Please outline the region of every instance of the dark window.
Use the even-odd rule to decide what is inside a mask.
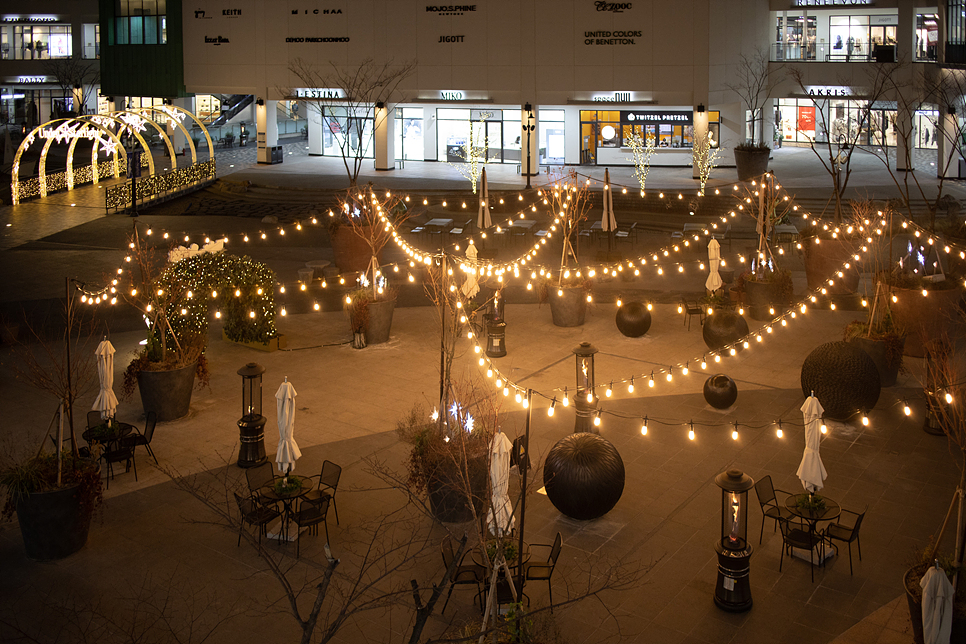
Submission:
[[[166,44],[166,0],[115,0],[115,10],[116,44]]]

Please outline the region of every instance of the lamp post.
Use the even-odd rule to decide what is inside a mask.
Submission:
[[[242,378],[242,416],[237,422],[240,435],[240,446],[237,464],[241,467],[246,468],[261,464],[266,460],[264,441],[264,427],[267,419],[262,415],[262,375],[267,369],[251,361],[237,372]]]
[[[526,103],[524,108],[527,113],[526,120],[526,124],[522,126],[526,134],[527,146],[526,185],[526,189],[531,189],[531,134],[535,129],[535,120],[531,103]]]
[[[713,602],[720,608],[730,612],[742,612],[750,609],[752,605],[749,575],[750,567],[749,562],[753,549],[747,540],[748,491],[754,486],[754,480],[739,470],[729,470],[716,476],[715,484],[722,489],[721,535],[715,544],[715,549],[718,555],[718,572]]]
[[[594,356],[598,351],[596,347],[586,341],[575,347],[572,351],[576,357],[576,371],[577,391],[574,402],[576,416],[574,433],[586,432],[598,433],[594,424],[594,416],[597,409],[598,399],[595,394]]]

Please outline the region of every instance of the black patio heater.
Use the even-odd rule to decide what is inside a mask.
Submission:
[[[246,468],[261,464],[266,460],[266,455],[264,443],[264,427],[267,419],[262,415],[262,374],[267,370],[258,363],[250,362],[236,372],[242,377],[242,416],[237,423],[240,435],[240,446],[237,464],[241,467]]]
[[[505,341],[506,331],[506,325],[504,315],[504,303],[501,290],[493,290],[484,318],[486,322],[487,342],[486,353],[487,357],[504,357],[507,353]]]
[[[718,555],[718,571],[714,597],[714,602],[719,608],[731,612],[743,612],[752,608],[752,600],[749,575],[750,569],[750,560],[753,550],[747,539],[748,490],[754,486],[754,480],[739,470],[729,470],[716,476],[715,483],[722,489],[721,536],[714,546]]]
[[[597,348],[590,343],[585,341],[572,350],[576,357],[576,371],[577,391],[574,402],[576,416],[574,433],[586,432],[599,433],[594,422],[597,416],[597,407],[599,400],[596,395],[594,365],[594,355],[598,352]]]

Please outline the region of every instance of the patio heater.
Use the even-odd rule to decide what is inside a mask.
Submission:
[[[596,413],[599,400],[595,392],[594,354],[598,352],[597,348],[590,343],[585,341],[572,350],[576,357],[576,371],[577,391],[574,402],[576,416],[574,433],[586,432],[599,433],[594,425],[593,418]]]
[[[731,612],[741,612],[749,610],[752,606],[749,574],[750,568],[749,560],[753,550],[747,539],[748,490],[754,486],[754,480],[739,470],[729,470],[716,476],[715,483],[722,491],[721,526],[721,535],[715,546],[718,557],[718,571],[714,597],[714,602],[719,608]]]
[[[531,103],[526,103],[524,109],[526,112],[526,121],[522,128],[526,132],[527,138],[526,142],[527,148],[526,181],[526,189],[531,189],[531,136],[535,128],[535,119],[532,108]]]
[[[494,290],[489,302],[484,318],[486,322],[487,341],[486,356],[491,357],[502,357],[507,354],[505,342],[506,326],[504,315],[504,301],[501,290]]]
[[[242,416],[237,422],[240,435],[240,446],[237,464],[241,467],[246,468],[261,464],[266,460],[266,455],[264,443],[264,428],[267,420],[262,414],[262,375],[267,369],[256,363],[250,362],[236,372],[242,377]]]

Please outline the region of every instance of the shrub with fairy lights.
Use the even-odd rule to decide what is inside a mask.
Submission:
[[[125,260],[136,267],[121,273],[129,281],[118,289],[128,302],[142,313],[149,329],[147,342],[135,355],[125,372],[122,391],[125,396],[133,394],[139,371],[159,371],[179,368],[195,363],[200,387],[208,383],[208,370],[205,355],[210,307],[216,309],[215,316],[224,320],[225,336],[234,341],[265,342],[277,335],[274,298],[275,274],[269,267],[248,257],[221,253],[201,253],[171,264],[166,263],[167,253],[143,244],[136,229],[130,247],[134,253]]]

